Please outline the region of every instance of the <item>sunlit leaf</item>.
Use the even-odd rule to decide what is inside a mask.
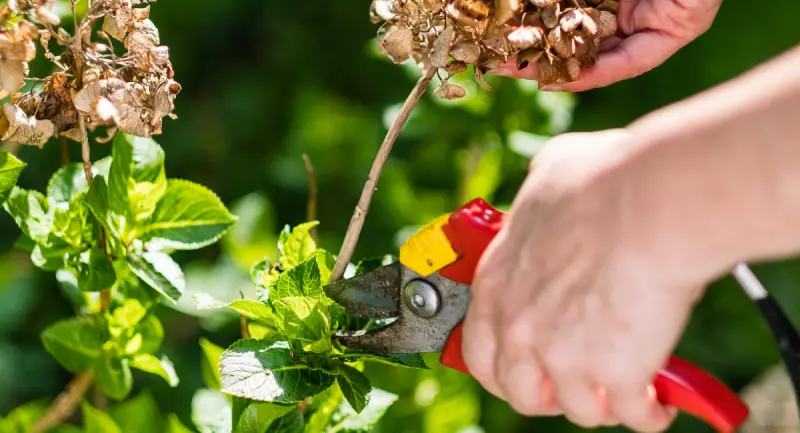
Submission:
[[[204,383],[210,388],[217,390],[219,390],[221,383],[219,368],[220,359],[224,350],[222,347],[218,346],[205,338],[201,336],[199,345],[200,344],[203,354],[201,362],[201,372]]]
[[[287,405],[278,405],[274,404],[257,402],[239,397],[233,397],[233,428],[232,433],[258,433],[271,432],[276,430],[269,428],[273,422],[289,413],[297,408]]]
[[[21,161],[3,149],[0,149],[0,202],[2,202],[6,197],[9,191],[13,188],[26,164]]]
[[[368,378],[363,373],[356,369],[347,365],[343,365],[340,369],[340,374],[337,378],[337,382],[343,395],[353,410],[357,413],[361,413],[367,405],[369,398],[369,394],[372,389]]]
[[[258,401],[296,404],[307,397],[315,395],[332,385],[334,381],[333,376],[318,370],[313,370],[308,366],[295,360],[286,344],[251,339],[238,341],[224,352],[220,361],[221,389],[225,393]]]
[[[150,354],[145,353],[143,354],[139,354],[130,359],[130,367],[138,369],[162,377],[170,387],[176,387],[179,383],[179,379],[175,370],[174,366],[165,354],[160,359]]]
[[[227,209],[218,197],[210,190],[204,186],[183,180],[170,179],[165,194],[156,207],[154,212],[143,228],[136,233],[137,238],[173,249],[188,250],[198,249],[210,245],[219,240],[237,219]]]
[[[349,403],[345,402],[339,406],[338,410],[334,414],[331,419],[330,426],[326,429],[324,433],[366,433],[371,431],[375,427],[386,412],[397,400],[398,396],[383,390],[377,389],[373,389],[370,393],[369,398],[369,402],[365,408],[359,413],[355,412]]]
[[[141,254],[131,253],[126,256],[126,260],[130,266],[130,268],[141,280],[173,302],[179,299],[185,287],[185,282],[183,272],[179,266],[168,254],[161,252],[152,252],[148,251]]]
[[[77,277],[79,290],[86,292],[97,292],[110,289],[116,281],[116,273],[113,264],[106,253],[95,247],[85,252],[81,258],[81,263]]]
[[[284,271],[288,270],[296,266],[310,257],[317,249],[316,243],[310,233],[310,230],[316,227],[320,223],[313,221],[298,225],[290,230],[287,226],[282,232],[279,237],[279,247],[281,254],[279,261]]]
[[[192,401],[192,421],[200,433],[231,433],[232,429],[232,406],[230,397],[218,391],[210,389],[201,389],[195,392]]]

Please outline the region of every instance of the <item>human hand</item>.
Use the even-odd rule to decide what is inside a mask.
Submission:
[[[658,242],[671,237],[671,233],[650,233],[630,198],[629,188],[637,183],[629,171],[634,139],[625,129],[592,133],[565,134],[549,142],[534,160],[534,166],[507,215],[506,223],[482,257],[471,292],[472,302],[464,323],[463,355],[470,372],[488,391],[505,400],[519,413],[529,416],[565,415],[570,421],[587,428],[603,425],[624,425],[636,431],[660,431],[670,426],[676,411],[658,404],[650,383],[668,359],[705,285],[688,263],[686,272],[675,272],[674,259],[662,260],[667,254]]]
[[[624,80],[636,77],[657,67],[683,47],[707,31],[710,27],[721,5],[722,0],[620,0],[620,8],[618,16],[618,36],[609,37],[601,43],[598,61],[594,66],[582,69],[579,81],[559,85],[545,86],[543,90],[578,92],[609,85]],[[511,77],[537,80],[538,70],[534,63],[524,70],[518,70],[513,60],[492,73]]]

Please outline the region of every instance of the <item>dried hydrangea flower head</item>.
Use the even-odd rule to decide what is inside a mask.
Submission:
[[[617,32],[617,14],[619,7],[618,0],[373,0],[370,11],[373,24],[383,23],[377,34],[380,48],[392,62],[400,63],[413,59],[423,71],[433,68],[444,70],[447,74],[436,94],[444,99],[455,99],[465,96],[465,91],[447,82],[453,75],[466,71],[468,65],[474,65],[475,78],[483,88],[488,89],[483,74],[515,58],[519,70],[535,64],[539,67],[541,85],[579,81],[581,68],[594,65],[597,60],[600,42]]]
[[[52,137],[60,135],[80,142],[83,134],[79,129],[78,115],[84,116],[86,129],[92,131],[100,127],[107,128],[107,137],[112,137],[118,129],[129,134],[146,137],[161,133],[163,116],[174,117],[174,100],[182,88],[175,80],[167,46],[161,45],[158,29],[149,18],[149,0],[95,0],[79,24],[76,37],[59,27],[59,19],[52,11],[54,0],[13,0],[0,7],[0,87],[0,99],[11,95],[11,101],[0,109],[0,139],[41,147]],[[28,79],[28,62],[35,58],[37,39],[46,57],[58,70],[42,79]],[[19,93],[26,79],[35,82],[30,91]],[[102,29],[93,33],[94,22],[102,22]]]

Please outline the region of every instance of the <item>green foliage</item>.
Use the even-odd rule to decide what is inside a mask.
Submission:
[[[335,260],[331,254],[318,246],[309,231],[318,224],[311,221],[292,228],[286,227],[279,234],[278,256],[275,260],[265,259],[252,266],[251,275],[259,300],[245,299],[223,303],[206,294],[194,295],[199,309],[228,309],[259,325],[262,330],[259,335],[237,341],[220,354],[218,348],[206,340],[200,342],[205,355],[203,363],[204,378],[209,390],[195,396],[196,406],[205,406],[214,400],[221,409],[231,407],[231,423],[234,432],[264,431],[265,426],[272,424],[269,431],[320,433],[331,431],[367,431],[396,399],[393,394],[373,388],[363,370],[363,361],[374,361],[389,365],[414,369],[428,369],[421,357],[415,354],[385,355],[354,351],[341,346],[334,337],[336,332],[358,323],[343,308],[325,295],[323,288],[329,278]],[[380,266],[384,259],[362,261],[356,268],[360,273]],[[215,418],[209,422],[204,413],[195,410],[197,421],[205,425],[225,422]],[[224,402],[213,390],[218,389],[232,399]],[[219,377],[211,373],[213,365],[218,365]],[[305,407],[301,414],[289,408]]]
[[[9,191],[13,188],[26,164],[4,150],[0,150],[0,202],[4,201]]]

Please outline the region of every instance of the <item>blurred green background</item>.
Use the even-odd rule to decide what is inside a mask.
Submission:
[[[375,52],[373,38],[376,28],[368,22],[369,0],[330,2],[163,0],[153,5],[151,16],[170,51],[182,91],[175,104],[179,120],[166,120],[163,136],[156,137],[166,151],[167,175],[200,182],[217,192],[242,220],[220,245],[177,257],[186,268],[188,288],[178,310],[162,306],[160,313],[167,333],[163,350],[175,362],[182,384],[173,390],[155,376],[137,375],[137,389],[150,389],[164,412],[176,412],[190,426],[192,394],[201,386],[199,337],[204,336],[223,347],[238,339],[238,320],[224,313],[197,317],[190,293],[204,291],[226,300],[250,292],[247,268],[262,256],[273,254],[280,227],[305,221],[308,184],[301,155],[306,152],[315,166],[318,183],[321,245],[336,253],[389,118],[415,82],[413,69],[392,65]],[[797,21],[800,3],[785,1],[758,8],[752,2],[725,2],[713,28],[658,69],[633,80],[578,95],[537,93],[535,83],[490,77],[494,91],[486,94],[473,84],[465,101],[445,102],[426,96],[396,145],[382,177],[357,250],[356,258],[396,252],[399,243],[413,228],[479,194],[501,207],[510,203],[525,174],[528,158],[546,137],[560,132],[621,127],[642,115],[734,77],[798,43]],[[48,323],[73,314],[52,276],[34,269],[25,253],[12,249],[19,231],[5,213],[0,214],[0,415],[29,400],[55,396],[71,378],[42,348],[38,334]],[[515,415],[506,404],[481,391],[470,378],[438,368],[426,373],[372,366],[368,371],[377,386],[402,395],[378,429],[382,433],[581,431],[561,418],[529,419]],[[703,366],[738,390],[779,359],[776,346],[756,310],[730,278],[716,283],[698,308],[677,353]],[[800,319],[800,262],[757,265],[756,272],[796,319]],[[19,156],[28,163],[19,184],[42,190],[62,160],[61,149],[55,140],[43,149],[23,148]],[[711,429],[683,415],[671,431],[704,432]],[[93,158],[108,155],[109,145],[95,145]],[[72,160],[80,158],[78,145],[70,144]],[[33,70],[47,74],[46,63],[38,62]]]

